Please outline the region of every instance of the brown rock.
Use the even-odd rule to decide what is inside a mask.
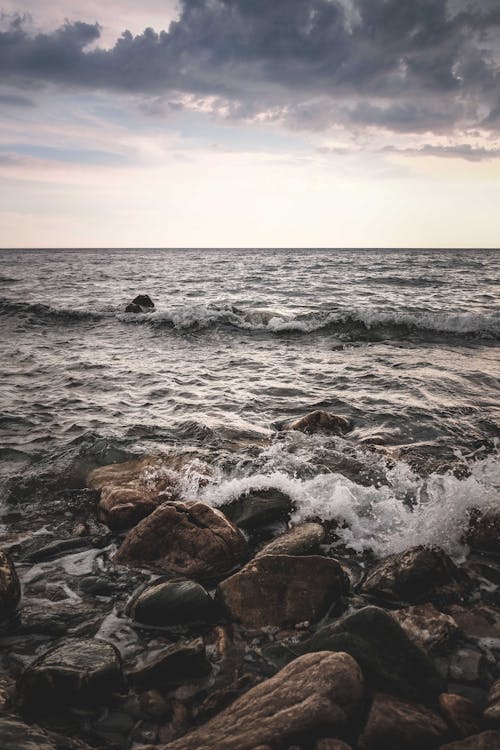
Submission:
[[[466,608],[456,604],[452,604],[451,606],[447,607],[447,611],[453,618],[462,632],[469,637],[478,638],[500,638],[500,622],[499,613],[489,607],[482,605],[476,605]]]
[[[397,610],[391,612],[392,616],[397,620],[410,639],[419,646],[431,654],[438,654],[447,652],[456,640],[459,633],[458,626],[451,616],[441,613],[432,604],[428,603]]]
[[[439,705],[442,714],[455,734],[461,737],[467,737],[478,732],[481,727],[481,719],[479,711],[476,705],[466,698],[459,695],[448,693],[444,693],[439,696]]]
[[[334,560],[317,556],[266,555],[254,559],[240,571],[218,585],[217,598],[227,610],[232,620],[250,628],[259,628],[267,626],[284,626],[306,621],[314,621],[320,618],[335,601],[348,591],[349,585],[341,566]]]
[[[381,693],[375,693],[370,710],[367,722],[358,744],[359,750],[404,750],[421,750],[421,748],[436,748],[446,738],[448,731],[446,724],[438,714],[424,706]]]
[[[5,618],[11,615],[16,609],[20,600],[21,594],[21,590],[20,583],[14,565],[6,552],[0,549],[0,621]]]
[[[442,549],[418,546],[397,554],[391,555],[379,562],[369,573],[362,586],[363,592],[377,598],[392,601],[406,601],[414,603],[461,599],[467,585],[467,579]]]
[[[241,562],[247,551],[245,539],[239,530],[219,511],[203,503],[196,501],[184,502],[165,502],[129,532],[114,558],[118,563],[143,567],[162,573],[178,574],[196,580],[214,577],[225,574]]]
[[[319,551],[319,547],[325,536],[325,530],[321,524],[312,522],[308,523],[303,523],[293,527],[277,537],[267,544],[258,552],[257,557],[264,555],[292,555],[297,556],[314,554]]]
[[[336,435],[343,435],[351,429],[351,424],[349,420],[344,417],[320,410],[316,410],[288,424],[284,425],[281,429],[287,431],[294,430],[303,432],[308,434],[319,433],[324,433]]]
[[[164,746],[163,750],[245,750],[252,750],[260,745],[280,745],[302,733],[314,731],[319,726],[332,731],[345,727],[353,718],[358,710],[363,696],[363,687],[361,671],[353,658],[344,653],[318,652],[298,658],[274,676],[251,689],[207,723],[181,738]]]
[[[462,740],[448,743],[440,746],[439,750],[500,750],[500,732],[494,731],[488,731],[474,735]]]
[[[471,515],[468,531],[466,537],[467,543],[474,549],[499,555],[500,553],[500,511],[496,510],[491,510],[483,512],[476,510]]]
[[[497,680],[492,686],[488,694],[487,701],[487,706],[483,715],[486,722],[490,725],[500,727],[500,680]]]

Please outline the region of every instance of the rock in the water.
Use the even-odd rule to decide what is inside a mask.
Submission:
[[[396,697],[378,693],[374,697],[369,713],[367,722],[358,744],[359,750],[413,750],[422,750],[422,748],[437,748],[442,741],[447,738],[448,730],[447,726],[439,715],[425,706],[409,702]]]
[[[138,295],[125,307],[125,312],[140,313],[146,312],[150,312],[154,310],[155,306],[149,295]]]
[[[235,524],[246,531],[251,531],[275,522],[288,521],[293,508],[292,500],[288,495],[276,489],[254,490],[243,494],[230,503],[221,507],[221,512]]]
[[[500,732],[494,731],[486,731],[479,734],[474,735],[462,740],[445,744],[440,746],[439,750],[500,750]]]
[[[0,549],[0,621],[12,615],[19,603],[21,595],[21,589],[19,580],[14,565],[6,552]]]
[[[363,697],[363,682],[361,672],[353,658],[343,653],[314,653],[297,659],[271,678],[255,686],[207,723],[181,738],[166,745],[162,750],[252,750],[260,745],[287,746],[284,742],[304,733],[311,734],[320,727],[325,732],[344,729],[356,715]]]
[[[500,680],[497,680],[492,686],[488,694],[487,701],[487,706],[484,712],[484,718],[487,723],[492,726],[496,726],[500,727]]]
[[[100,704],[122,688],[123,680],[120,655],[114,645],[96,640],[75,640],[66,641],[48,652],[31,664],[22,675],[18,684],[18,690],[23,704],[28,711],[37,713],[45,710],[54,711],[65,707]]]
[[[247,551],[245,539],[239,530],[219,511],[201,502],[192,501],[186,502],[165,502],[129,532],[114,558],[117,563],[148,568],[161,573],[180,575],[197,580],[213,578],[229,572],[244,559]]]
[[[287,431],[293,430],[303,432],[308,434],[319,433],[331,434],[340,436],[346,433],[352,428],[349,420],[344,417],[320,410],[316,410],[296,420],[281,427],[282,430]]]
[[[7,716],[0,719],[0,748],[3,750],[92,750],[87,744],[82,741],[77,740],[47,731],[35,725],[29,725],[23,722],[16,717]]]
[[[240,571],[219,584],[216,597],[226,609],[231,619],[249,628],[291,625],[306,621],[316,621],[349,590],[349,583],[340,565],[334,560],[318,556],[265,555],[254,559]]]
[[[325,529],[320,523],[308,522],[293,527],[277,537],[267,544],[258,552],[257,557],[265,555],[291,555],[295,556],[316,554],[325,536]]]
[[[441,713],[444,717],[456,736],[467,737],[478,732],[481,727],[480,714],[477,706],[468,699],[460,695],[449,693],[444,693],[439,696],[439,705]]]
[[[477,511],[471,515],[469,527],[466,537],[467,543],[474,549],[496,555],[500,555],[500,512],[491,510],[483,512]]]
[[[451,616],[440,612],[430,603],[397,610],[391,612],[392,616],[396,619],[412,641],[431,654],[447,653],[456,641],[459,633],[458,625]]]
[[[332,624],[319,629],[312,637],[288,649],[291,654],[306,653],[312,651],[345,651],[353,656],[360,665],[366,680],[376,689],[414,699],[426,702],[444,691],[444,681],[427,655],[409,639],[398,623],[392,618],[390,614],[379,608],[370,606],[357,611]],[[280,658],[290,658],[281,649]],[[274,646],[269,650],[272,658]]]
[[[208,675],[211,670],[211,665],[206,656],[205,647],[201,638],[187,643],[176,644],[148,658],[133,670],[127,673],[128,680],[135,686],[144,689],[160,686],[173,686],[199,679]]]
[[[395,601],[407,601],[413,603],[447,600],[456,600],[462,597],[466,588],[466,577],[442,549],[418,546],[397,554],[392,555],[379,562],[368,574],[362,586],[364,593],[382,600]]]
[[[160,627],[182,625],[212,621],[216,614],[217,608],[213,600],[205,589],[199,583],[184,579],[156,582],[133,596],[128,605],[127,610],[130,617],[139,623],[147,625]]]

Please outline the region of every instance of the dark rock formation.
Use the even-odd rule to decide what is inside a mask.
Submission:
[[[474,735],[462,740],[448,743],[441,746],[439,750],[500,750],[500,732],[494,731],[486,731],[479,734]]]
[[[220,512],[203,503],[197,501],[183,502],[168,502],[161,505],[151,514],[130,531],[113,559],[118,563],[148,568],[158,572],[180,575],[197,580],[220,576],[231,571],[246,555],[246,543],[240,531]]]
[[[456,736],[465,737],[478,733],[481,728],[481,718],[479,710],[475,704],[471,701],[463,696],[450,693],[444,693],[439,696],[439,705],[441,713]]]
[[[124,312],[139,313],[150,312],[154,310],[155,306],[149,295],[137,295],[126,307]]]
[[[240,571],[218,585],[217,598],[224,606],[232,620],[250,628],[290,625],[305,621],[316,621],[349,590],[349,583],[341,567],[336,561],[318,556],[265,555],[254,559]]]
[[[281,427],[281,430],[286,431],[294,430],[303,432],[308,434],[319,433],[323,433],[341,436],[347,432],[352,428],[350,421],[344,417],[320,410],[316,410],[296,420]]]
[[[211,621],[216,614],[217,610],[216,606],[209,594],[200,584],[189,580],[180,579],[156,582],[134,595],[128,605],[127,610],[130,617],[139,623],[159,627],[181,625]]]
[[[500,512],[491,510],[486,512],[476,511],[471,514],[470,522],[468,531],[466,535],[466,541],[472,548],[484,552],[500,556]]]
[[[319,550],[320,545],[324,539],[325,533],[324,527],[318,523],[311,522],[300,524],[291,528],[268,543],[258,552],[257,557],[264,555],[307,555],[316,554]]]
[[[276,489],[250,491],[243,494],[235,500],[220,508],[225,516],[238,526],[246,531],[252,531],[266,525],[281,521],[288,521],[293,508],[292,502],[289,496]]]
[[[21,589],[19,580],[14,565],[6,552],[0,549],[0,621],[12,615],[19,603],[21,595]]]
[[[145,661],[133,670],[127,673],[127,677],[131,684],[142,689],[162,686],[175,686],[205,677],[211,672],[210,662],[206,659],[205,647],[201,638],[190,642],[177,644],[167,648],[151,657],[147,657]]]
[[[93,750],[88,745],[81,741],[59,735],[55,733],[47,731],[35,725],[28,725],[15,717],[5,716],[0,719],[0,746],[1,750]]]

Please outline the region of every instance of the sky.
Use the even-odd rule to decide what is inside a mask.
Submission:
[[[498,0],[191,0],[85,0],[0,0],[0,246],[12,247],[500,247],[500,5]]]

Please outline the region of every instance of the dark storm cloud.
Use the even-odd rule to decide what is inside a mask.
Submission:
[[[487,124],[492,131],[499,127],[499,58],[492,33],[500,26],[500,13],[490,1],[463,2],[440,0],[228,0],[183,0],[179,19],[163,32],[147,29],[137,37],[125,31],[113,48],[106,50],[94,46],[101,34],[98,24],[68,23],[51,33],[30,34],[23,19],[14,19],[0,35],[0,64],[3,82],[27,88],[42,83],[127,92],[149,96],[186,94],[217,97],[230,117],[248,118],[264,112],[299,128],[323,128],[336,124],[361,128],[370,126],[403,132],[438,132]]]

